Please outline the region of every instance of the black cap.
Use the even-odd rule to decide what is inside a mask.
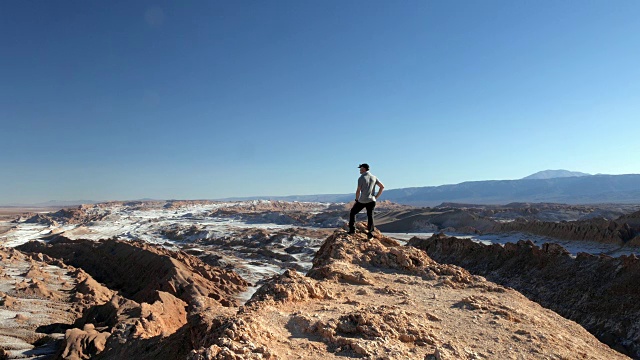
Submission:
[[[362,168],[363,167],[367,170],[369,170],[369,165],[366,163],[362,163],[364,164],[360,164],[358,167],[358,168]]]

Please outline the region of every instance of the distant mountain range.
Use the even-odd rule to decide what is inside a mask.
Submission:
[[[505,204],[513,202],[545,202],[575,204],[616,203],[640,203],[640,174],[632,174],[628,175],[599,175],[564,177],[553,178],[465,182],[459,184],[428,187],[397,189],[385,191],[383,198],[403,204],[421,206],[433,206],[445,202],[476,204]]]
[[[445,202],[473,204],[506,204],[514,202],[545,202],[575,204],[617,203],[640,203],[640,174],[618,175],[592,175],[564,170],[545,170],[518,180],[500,180],[474,181],[448,185],[406,188],[385,190],[382,199],[402,204],[418,206],[435,206]],[[260,199],[294,201],[348,202],[353,200],[354,194],[333,194],[329,195],[315,195],[272,197],[254,197]]]
[[[544,170],[518,180],[501,180],[473,181],[448,185],[391,189],[385,190],[382,199],[402,204],[418,206],[434,206],[444,203],[489,204],[506,204],[514,202],[545,202],[575,204],[618,203],[640,203],[640,174],[617,175],[589,174],[564,170]],[[351,202],[355,194],[333,194],[241,197],[221,199],[228,201],[237,200],[264,199],[288,201],[327,202]],[[78,201],[52,201],[45,203],[30,205],[43,207],[68,206],[96,203],[90,200]]]
[[[84,204],[95,204],[104,202],[106,201],[86,200],[50,200],[50,201],[39,203],[34,203],[28,204],[18,203],[0,204],[0,206],[11,207],[31,207],[40,208],[38,207],[46,208],[69,207],[78,206]],[[153,201],[153,199],[145,198],[146,199],[129,200],[132,201]]]
[[[22,203],[18,203],[0,204],[0,206],[15,207],[40,207],[44,208],[61,207],[65,207],[78,206],[82,204],[93,204],[98,203],[101,201],[87,200],[52,200],[47,202],[26,204]]]
[[[546,179],[559,178],[570,177],[585,176],[589,176],[592,174],[563,170],[545,170],[533,174],[523,178],[524,179]]]

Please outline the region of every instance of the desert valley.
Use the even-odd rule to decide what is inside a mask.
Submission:
[[[640,118],[640,0],[595,1],[299,1],[22,1],[0,1],[0,170],[0,360],[303,360],[358,359],[383,360],[640,360],[640,173],[638,165]]]
[[[602,359],[640,358],[640,294],[636,280],[640,273],[640,207],[635,205],[567,205],[548,203],[514,203],[506,205],[480,205],[445,203],[435,207],[416,207],[383,201],[376,207],[377,229],[374,238],[368,241],[361,226],[355,236],[344,231],[349,204],[333,203],[254,200],[250,201],[144,201],[99,203],[42,212],[5,211],[0,228],[2,267],[0,271],[0,345],[3,359],[60,359],[296,359],[352,357],[378,359]]]

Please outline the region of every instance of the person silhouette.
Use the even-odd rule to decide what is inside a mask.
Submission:
[[[376,201],[381,195],[384,189],[384,185],[380,182],[378,178],[369,172],[370,168],[368,164],[364,163],[358,166],[361,175],[358,180],[358,184],[356,192],[355,203],[350,211],[349,222],[349,234],[355,234],[355,217],[362,209],[366,208],[368,220],[368,231],[367,236],[370,240],[373,236],[374,226],[374,216],[373,212],[376,205]],[[376,184],[379,188],[379,189],[376,195],[375,191]]]

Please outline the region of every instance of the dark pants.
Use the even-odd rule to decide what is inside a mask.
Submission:
[[[366,208],[367,212],[368,222],[368,232],[372,232],[374,228],[374,216],[373,214],[376,203],[377,202],[373,201],[368,203],[361,203],[356,201],[350,212],[349,223],[349,231],[355,231],[355,217],[362,209]]]

